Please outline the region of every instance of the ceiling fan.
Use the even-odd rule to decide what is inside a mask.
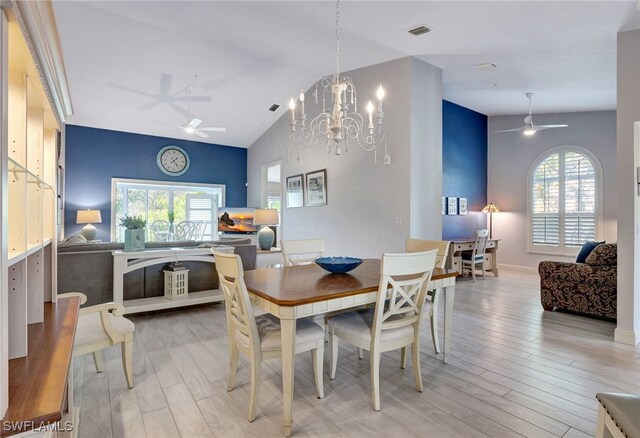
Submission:
[[[187,89],[188,93],[189,109],[188,121],[182,125],[175,125],[170,123],[160,122],[155,122],[162,124],[176,126],[182,129],[185,133],[189,134],[193,134],[198,136],[202,138],[207,138],[210,136],[205,132],[225,132],[227,128],[219,127],[198,127],[202,124],[202,120],[192,116],[191,107],[191,95],[193,90],[193,86],[189,86]]]
[[[566,124],[536,125],[534,125],[532,117],[532,100],[536,93],[529,93],[531,92],[525,94],[529,101],[529,111],[528,115],[524,119],[524,126],[517,128],[510,129],[504,130],[494,131],[495,133],[512,132],[517,132],[521,131],[525,135],[530,136],[534,135],[538,131],[547,129],[560,128],[564,128],[569,126]]]

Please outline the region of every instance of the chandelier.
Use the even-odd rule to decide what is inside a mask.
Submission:
[[[316,106],[322,98],[322,112],[307,124],[307,117],[305,111],[305,90],[301,90],[299,97],[299,109],[293,97],[290,101],[289,108],[291,113],[288,157],[290,149],[295,149],[297,160],[300,161],[300,150],[310,146],[315,146],[320,140],[324,140],[327,154],[333,152],[337,155],[342,155],[342,146],[347,153],[351,143],[357,143],[363,151],[374,152],[374,159],[377,163],[377,147],[385,141],[385,132],[382,125],[383,114],[382,103],[385,93],[381,84],[377,90],[377,109],[372,101],[367,102],[366,109],[368,115],[366,125],[365,119],[358,111],[356,89],[350,77],[340,77],[340,4],[336,0],[336,70],[335,74],[321,78],[316,84],[313,96]]]

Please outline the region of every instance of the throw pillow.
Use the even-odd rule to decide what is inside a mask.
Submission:
[[[586,264],[594,266],[615,266],[617,263],[617,243],[613,243],[611,244],[606,244],[600,245],[592,251],[590,255],[586,258]]]
[[[71,236],[62,242],[65,244],[83,244],[87,243],[87,242],[86,238],[82,235],[81,234],[77,234]]]
[[[605,241],[589,241],[585,242],[576,259],[576,263],[585,263],[586,259],[597,246],[605,243]]]

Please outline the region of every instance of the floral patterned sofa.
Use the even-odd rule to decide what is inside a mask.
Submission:
[[[602,244],[596,247],[587,258],[585,263],[573,263],[546,261],[540,263],[538,269],[540,276],[541,300],[543,309],[549,311],[557,308],[594,316],[612,319],[616,319],[617,305],[617,243],[611,244]]]

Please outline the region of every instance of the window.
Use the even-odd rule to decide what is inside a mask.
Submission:
[[[265,178],[264,182],[265,192],[265,197],[264,202],[265,208],[276,209],[281,213],[282,196],[281,173],[281,163],[273,164],[264,166],[265,170],[264,169]]]
[[[530,174],[530,250],[566,254],[572,254],[588,240],[595,240],[599,234],[601,207],[599,184],[601,172],[598,161],[588,152],[574,147],[563,147],[550,151],[535,163]]]
[[[112,192],[111,235],[112,240],[124,241],[124,229],[118,225],[120,220],[125,214],[132,216],[142,216],[147,222],[147,231],[155,221],[168,221],[168,213],[171,209],[175,214],[174,224],[187,220],[196,222],[205,220],[206,226],[201,240],[212,240],[213,234],[218,228],[212,224],[217,222],[217,208],[225,205],[225,185],[188,183],[178,184],[168,182],[119,179],[112,179]],[[155,238],[150,234],[147,239],[152,240]]]

